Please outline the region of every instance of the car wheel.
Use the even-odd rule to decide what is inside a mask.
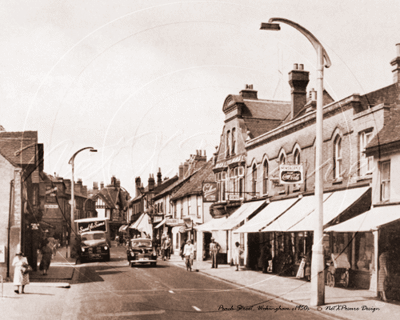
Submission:
[[[151,265],[152,266],[156,266],[156,262],[152,262]]]

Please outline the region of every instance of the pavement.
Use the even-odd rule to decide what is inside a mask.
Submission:
[[[284,277],[241,268],[239,272],[234,270],[237,268],[225,264],[213,269],[209,261],[194,261],[193,270],[208,276],[234,284],[238,290],[246,289],[260,292],[276,299],[304,306],[334,317],[345,319],[360,319],[364,320],[375,319],[390,319],[400,315],[400,302],[392,301],[384,302],[377,299],[374,292],[367,290],[361,290],[325,287],[325,305],[318,307],[309,307],[311,292],[311,283],[294,277]],[[26,293],[32,291],[39,294],[53,290],[63,290],[63,288],[69,288],[76,268],[75,259],[66,258],[66,248],[60,248],[51,263],[47,276],[43,276],[39,271],[30,273],[30,284],[26,288]],[[0,289],[0,301],[6,302],[8,298],[15,298],[13,282],[5,282]],[[185,268],[184,262],[180,256],[172,255],[168,263]]]
[[[400,315],[400,302],[394,301],[385,302],[378,300],[374,292],[367,290],[357,290],[348,288],[332,287],[325,286],[325,305],[318,307],[310,307],[311,289],[311,283],[294,277],[288,277],[278,276],[274,274],[266,274],[259,271],[248,270],[242,267],[239,271],[235,271],[236,267],[231,266],[226,264],[218,265],[218,268],[211,268],[211,261],[194,261],[193,270],[215,278],[229,282],[238,286],[238,290],[244,288],[257,291],[285,301],[293,302],[297,305],[301,305],[328,315],[345,319],[360,319],[364,320],[373,319],[387,319],[398,318],[394,315]],[[185,264],[181,257],[173,254],[169,262],[183,268],[186,268]]]

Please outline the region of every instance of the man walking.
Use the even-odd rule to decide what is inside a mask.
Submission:
[[[212,261],[212,268],[218,268],[218,254],[220,250],[221,247],[220,246],[215,240],[214,238],[211,238],[210,249],[210,254]]]

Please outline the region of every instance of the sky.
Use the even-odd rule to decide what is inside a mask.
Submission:
[[[39,142],[44,144],[45,156],[44,171],[68,179],[72,176],[69,160],[76,151],[85,147],[94,147],[98,153],[83,151],[75,157],[75,179],[80,178],[91,188],[94,181],[109,183],[112,175],[121,180],[121,185],[135,197],[135,178],[140,176],[146,187],[149,174],[156,174],[160,167],[164,179],[178,174],[178,166],[198,150],[205,150],[209,159],[218,145],[224,124],[223,103],[228,94],[237,94],[251,83],[261,99],[290,100],[288,73],[295,63],[302,63],[310,74],[309,90],[315,86],[316,53],[309,41],[298,31],[282,23],[280,32],[262,31],[259,25],[275,16],[294,21],[312,32],[323,45],[332,61],[332,66],[325,70],[324,86],[334,99],[338,100],[355,93],[365,94],[393,83],[390,62],[396,55],[395,45],[400,42],[400,0],[323,1],[311,0],[231,0],[227,1],[109,0],[0,0],[0,124],[8,131],[38,130]]]

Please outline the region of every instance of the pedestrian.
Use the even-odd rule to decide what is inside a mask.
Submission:
[[[187,240],[185,247],[184,245],[184,250],[183,255],[185,258],[185,264],[188,270],[192,271],[192,268],[194,256],[194,248],[190,240]]]
[[[32,270],[28,263],[27,258],[23,256],[23,254],[19,249],[14,258],[12,264],[13,267],[14,265],[14,274],[13,283],[15,287],[14,293],[19,294],[19,289],[21,286],[21,292],[23,295],[25,287],[25,286],[29,284],[29,270]]]
[[[43,272],[43,275],[47,275],[47,274],[50,264],[52,256],[52,250],[49,246],[47,240],[42,247],[41,250],[42,258],[41,260],[39,269]]]
[[[218,254],[221,248],[219,244],[217,242],[216,243],[214,238],[211,238],[210,249],[210,254],[212,261],[212,268],[218,268]]]
[[[266,274],[269,266],[269,262],[271,260],[272,262],[271,245],[268,243],[266,243],[263,247],[261,253],[262,272]]]
[[[386,246],[382,253],[379,257],[379,264],[378,285],[378,297],[380,297],[382,301],[387,301],[386,293],[388,273],[387,262],[389,254],[388,246]]]
[[[170,237],[167,237],[166,241],[165,242],[165,251],[166,257],[169,261],[170,258],[171,252],[171,241]]]
[[[236,267],[236,271],[240,271],[239,270],[240,257],[243,251],[242,250],[240,247],[240,243],[236,241],[235,246],[233,251],[233,255],[234,263]]]
[[[184,248],[186,244],[186,241],[182,241],[184,242],[182,243],[180,253],[182,260],[184,260]]]

